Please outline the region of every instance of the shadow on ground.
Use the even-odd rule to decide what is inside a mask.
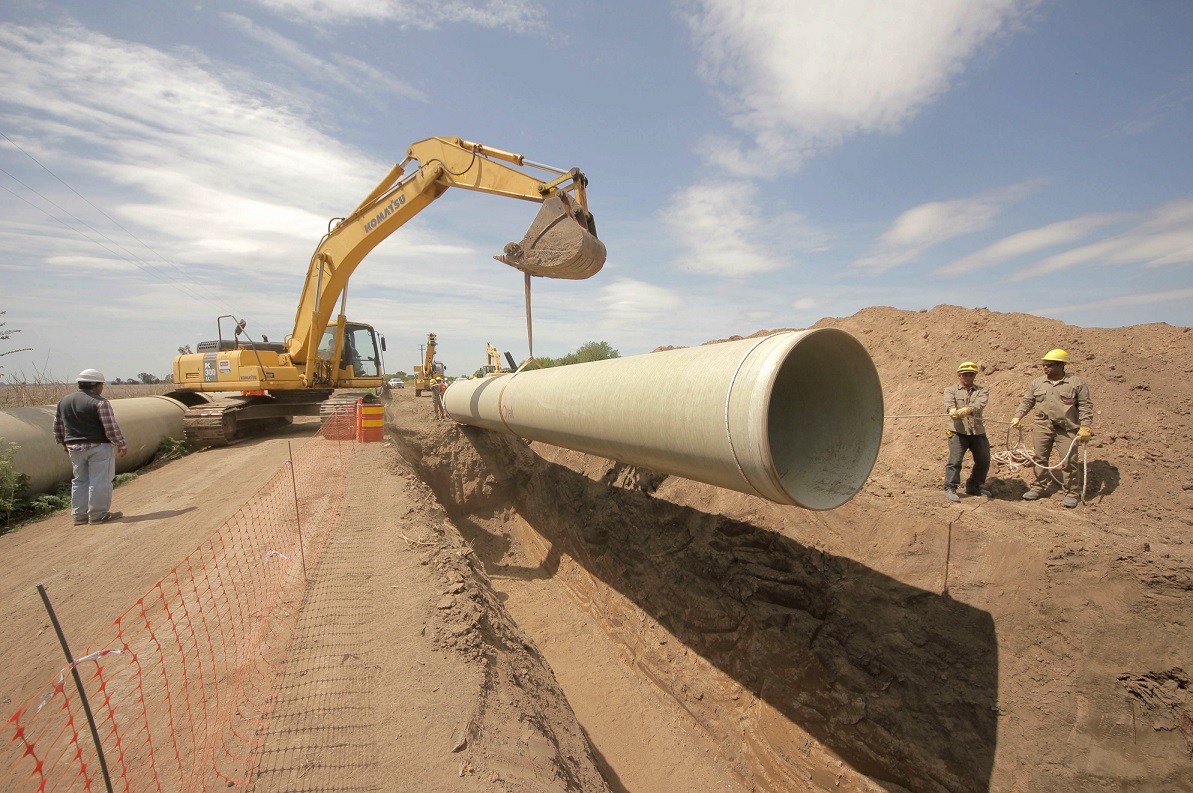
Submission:
[[[676,639],[817,740],[859,772],[895,791],[988,791],[996,744],[998,651],[992,616],[942,595],[909,586],[850,559],[828,554],[765,528],[653,499],[646,491],[621,489],[541,459],[517,439],[467,427],[462,430],[498,483],[485,502],[505,501],[553,547],[543,567],[519,571],[529,578],[555,574],[565,553],[591,575],[629,600]],[[772,755],[754,763],[784,765],[790,742],[770,723],[747,737],[731,734],[735,724],[754,718],[748,696],[735,703],[740,713],[719,714],[725,703],[706,702],[700,681],[682,679],[696,668],[676,669],[683,659],[671,651],[639,646],[634,659],[700,721],[725,728],[725,739],[755,744],[741,752]],[[503,539],[488,535],[466,516],[476,505],[460,504],[460,459],[450,468],[441,461],[421,471],[486,564],[494,565],[504,551]],[[518,574],[519,570],[502,566],[502,575]]]

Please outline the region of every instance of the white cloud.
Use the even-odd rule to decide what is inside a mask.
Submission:
[[[1138,225],[1122,233],[1094,243],[1052,255],[1013,275],[1011,281],[1021,281],[1079,266],[1138,264],[1154,267],[1169,265],[1193,264],[1193,198],[1184,198],[1169,202],[1147,213]]]
[[[930,248],[947,240],[988,228],[1008,205],[1019,201],[1038,188],[1041,182],[1032,180],[963,199],[931,202],[914,207],[902,213],[882,236],[873,251],[853,262],[853,267],[873,273],[879,273],[913,260]]]
[[[1131,216],[1124,213],[1100,213],[1087,215],[1014,234],[937,270],[937,275],[957,275],[997,265],[1008,260],[1048,248],[1052,248],[1086,238],[1095,231],[1112,223],[1119,222]]]
[[[1127,306],[1146,305],[1175,301],[1185,301],[1193,299],[1193,287],[1185,289],[1124,295],[1112,298],[1078,304],[1055,306],[1033,309],[1030,313],[1047,316],[1070,314],[1084,311]]]
[[[775,212],[770,206],[765,213],[758,202],[756,185],[743,181],[690,186],[676,193],[663,217],[681,251],[674,263],[677,268],[689,272],[730,277],[743,277],[776,270],[794,264],[793,253],[824,249],[826,235],[809,224],[796,213]]]
[[[426,94],[388,73],[355,58],[333,53],[331,62],[316,56],[303,46],[273,30],[261,26],[239,13],[225,12],[220,15],[231,26],[245,36],[266,47],[273,53],[308,77],[323,82],[328,81],[358,94],[375,97],[379,90],[387,90],[397,96],[426,101]]]
[[[340,0],[255,0],[258,5],[292,18],[296,16],[317,24],[338,25],[366,22],[388,22],[404,28],[431,29],[444,25],[466,23],[488,28],[502,28],[520,32],[541,32],[546,29],[545,10],[540,4],[531,0],[420,0],[414,3],[407,0],[373,0],[369,2],[344,2]]]
[[[601,288],[598,301],[604,308],[606,315],[605,320],[615,325],[626,324],[636,324],[677,311],[683,304],[683,300],[677,292],[641,281],[627,278],[619,278],[612,283]]]
[[[709,142],[704,153],[716,164],[733,172],[759,175],[797,166],[810,152],[837,145],[847,136],[860,133],[896,131],[949,88],[978,50],[1027,16],[1040,0],[838,0],[834,2],[778,0],[691,0],[687,17],[700,58],[700,75],[720,93],[722,102],[736,129],[753,139],[752,151],[727,141]]]

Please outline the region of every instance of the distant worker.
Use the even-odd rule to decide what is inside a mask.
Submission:
[[[944,404],[953,425],[948,433],[949,443],[949,457],[946,465],[944,487],[946,498],[954,502],[961,501],[956,489],[960,484],[960,474],[966,450],[972,454],[973,466],[965,487],[965,495],[990,497],[991,493],[984,485],[990,466],[990,446],[986,435],[982,414],[989,398],[989,389],[975,384],[978,368],[975,362],[967,361],[960,364],[957,369],[958,384],[944,390]]]
[[[1064,507],[1073,508],[1078,505],[1081,486],[1077,463],[1078,455],[1072,441],[1084,446],[1092,437],[1092,425],[1094,410],[1088,386],[1078,376],[1066,374],[1065,368],[1070,359],[1068,353],[1062,349],[1052,349],[1042,357],[1044,375],[1031,381],[1011,423],[1012,427],[1019,428],[1023,417],[1034,408],[1037,412],[1032,428],[1035,462],[1035,479],[1029,490],[1022,497],[1026,500],[1037,500],[1048,490],[1050,475],[1046,467],[1054,446],[1059,440],[1062,453],[1070,452],[1063,468]]]
[[[53,427],[55,440],[70,454],[72,466],[71,509],[74,525],[99,524],[121,518],[123,513],[110,511],[115,473],[115,455],[124,456],[127,452],[127,444],[115,419],[111,404],[102,394],[106,381],[104,375],[95,369],[85,369],[76,377],[78,390],[62,399],[57,405]]]
[[[439,376],[432,380],[430,391],[431,389],[435,410],[436,420],[446,419],[447,417],[443,400],[443,395],[446,389],[446,381],[444,377]]]

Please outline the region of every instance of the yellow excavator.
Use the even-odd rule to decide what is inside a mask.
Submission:
[[[505,353],[509,368],[504,370],[499,351],[492,344],[487,342],[486,347],[487,362],[482,368],[482,377],[486,378],[500,375],[515,371],[517,367],[510,353]]]
[[[350,215],[334,219],[311,257],[292,332],[281,342],[255,341],[245,332],[246,322],[230,316],[217,319],[218,340],[200,342],[196,352],[175,357],[173,371],[175,390],[169,395],[189,406],[184,421],[188,441],[195,445],[225,445],[261,426],[300,415],[319,415],[335,389],[381,387],[383,383],[381,356],[385,341],[368,325],[348,321],[344,315],[349,277],[373,248],[453,186],[543,204],[521,242],[510,242],[495,259],[524,272],[528,284],[531,276],[578,280],[593,276],[603,267],[607,251],[597,237],[586,194],[587,178],[576,168],[564,170],[533,162],[520,155],[453,137],[432,137],[410,146],[403,161],[395,165]],[[224,338],[223,319],[232,320],[231,338]],[[212,401],[210,394],[222,392],[237,395]],[[338,318],[331,319],[337,300],[340,304]]]
[[[429,391],[432,380],[438,376],[446,376],[446,368],[444,364],[434,360],[437,345],[435,333],[428,334],[424,363],[415,366],[415,396],[421,396],[422,391]]]

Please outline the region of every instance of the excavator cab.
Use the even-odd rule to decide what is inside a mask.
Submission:
[[[596,235],[594,218],[579,202],[570,200],[567,193],[560,192],[544,201],[536,217],[521,241],[508,243],[504,248],[504,253],[493,258],[532,275],[575,280],[588,278],[600,271],[606,259],[606,248]]]

